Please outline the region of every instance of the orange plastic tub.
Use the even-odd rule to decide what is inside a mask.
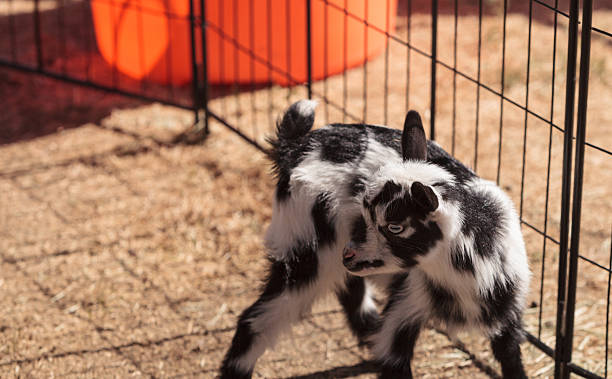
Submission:
[[[273,82],[284,85],[298,84],[307,80],[306,0],[206,0],[208,67],[208,77],[210,83],[258,83]],[[189,22],[189,0],[92,0],[91,4],[98,47],[104,59],[124,74],[138,80],[145,78],[158,83],[180,85],[191,82],[192,74]],[[346,68],[357,66],[381,52],[386,44],[386,32],[394,29],[397,0],[382,1],[353,0],[311,0],[312,75],[315,80],[341,72]],[[198,63],[201,63],[199,28],[196,32],[198,51]],[[199,2],[196,0],[196,14],[200,15]]]

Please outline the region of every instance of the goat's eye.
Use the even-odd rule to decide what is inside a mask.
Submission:
[[[388,224],[387,227],[388,231],[392,233],[393,234],[397,234],[401,233],[404,229],[404,227],[400,225],[394,224]]]

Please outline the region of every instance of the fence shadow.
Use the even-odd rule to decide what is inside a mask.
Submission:
[[[366,361],[350,366],[341,366],[326,370],[314,372],[310,374],[294,376],[285,379],[312,379],[335,378],[349,378],[364,374],[377,373],[379,370],[378,366],[374,363],[370,361]]]
[[[35,72],[40,69],[51,74],[118,89],[122,91],[160,100],[187,108],[193,107],[193,88],[189,85],[163,85],[151,82],[146,77],[142,80],[136,80],[121,73],[103,59],[97,48],[89,2],[64,2],[60,8],[57,2],[40,2],[39,15],[41,40],[38,45],[35,30],[36,21],[33,2],[9,4],[0,9],[0,35],[6,37],[0,38],[0,61],[28,67]],[[0,116],[0,145],[37,138],[65,129],[78,127],[87,123],[98,123],[116,109],[131,108],[153,103],[151,101],[128,97],[80,85],[72,84],[44,76],[0,66],[0,96],[5,106]],[[265,88],[268,85],[214,85],[209,88],[209,99]]]
[[[133,107],[144,104],[140,101],[77,86],[61,83],[53,79],[25,74],[9,69],[0,69],[0,95],[5,105],[0,116],[0,145],[36,138],[62,130],[76,127],[89,123],[98,123],[110,114],[113,109]]]

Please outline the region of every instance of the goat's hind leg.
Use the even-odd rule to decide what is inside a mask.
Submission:
[[[235,336],[223,362],[221,369],[221,378],[250,378],[256,361],[267,348],[272,347],[277,337],[308,312],[316,299],[329,290],[333,289],[342,278],[338,273],[343,272],[341,260],[336,248],[336,228],[331,210],[331,198],[326,195],[320,195],[313,199],[312,205],[306,206],[309,194],[293,194],[292,203],[279,204],[269,230],[269,238],[275,241],[268,280],[261,296],[257,301],[243,312],[239,319]],[[303,235],[310,222],[312,226],[312,234],[308,236]],[[283,241],[285,248],[278,248],[279,241]],[[287,243],[287,236],[295,236],[293,240]],[[280,249],[284,254],[279,254]]]
[[[317,256],[313,253],[300,257],[300,270],[294,270],[290,257],[286,261],[278,260],[271,260],[269,275],[263,291],[260,297],[240,315],[231,346],[224,359],[220,372],[223,379],[231,379],[250,378],[257,359],[264,353],[266,349],[272,347],[279,335],[285,331],[305,313],[309,311],[313,302],[317,297]],[[306,269],[309,265],[313,268],[310,272]]]
[[[518,322],[511,322],[503,328],[499,334],[491,338],[491,344],[494,356],[500,362],[502,370],[503,378],[508,379],[526,379],[527,377],[522,363],[520,345],[523,338],[523,332]]]

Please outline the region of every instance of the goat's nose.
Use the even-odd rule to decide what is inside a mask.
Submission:
[[[356,252],[355,249],[348,247],[347,246],[344,250],[343,255],[343,259],[345,260],[349,260],[355,257],[356,256]]]

